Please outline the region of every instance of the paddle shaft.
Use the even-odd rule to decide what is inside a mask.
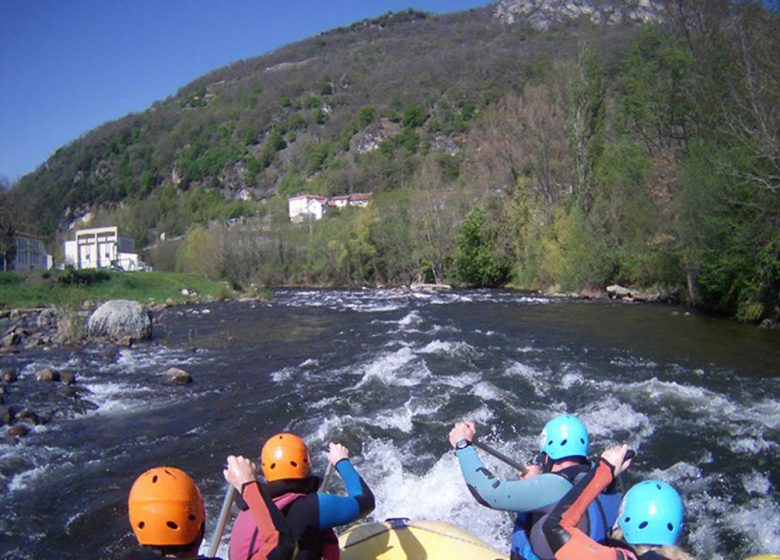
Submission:
[[[235,498],[236,490],[232,485],[228,485],[216,526],[213,533],[210,546],[208,550],[208,557],[215,557],[219,547],[227,521],[229,515]]]
[[[475,440],[470,443],[478,448],[493,456],[519,471],[524,475],[528,472],[528,468],[513,460],[507,456],[489,446]]]
[[[326,470],[320,489],[324,492],[326,491],[334,470],[333,464],[329,463]]]

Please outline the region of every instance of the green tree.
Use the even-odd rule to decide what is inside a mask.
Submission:
[[[508,259],[497,251],[496,230],[487,223],[485,211],[478,207],[470,213],[464,220],[456,239],[455,265],[458,278],[466,284],[481,287],[497,287],[506,282],[510,271]]]

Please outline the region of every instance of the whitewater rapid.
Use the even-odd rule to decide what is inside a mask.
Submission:
[[[108,356],[102,348],[12,357],[24,384],[42,367],[75,370],[95,409],[37,427],[16,445],[0,444],[0,556],[10,558],[115,556],[133,545],[126,519],[126,497],[133,478],[152,465],[173,464],[191,472],[200,483],[207,501],[207,519],[216,520],[224,489],[218,469],[228,451],[257,454],[264,438],[279,430],[294,430],[309,442],[317,470],[326,469],[320,451],[331,439],[345,443],[354,452],[354,462],[377,497],[373,520],[394,517],[442,520],[459,525],[500,549],[508,549],[511,527],[510,515],[480,507],[466,489],[446,437],[453,421],[475,419],[482,440],[519,461],[532,458],[542,425],[555,413],[578,413],[589,427],[594,455],[608,445],[624,441],[639,452],[625,484],[651,477],[668,481],[680,490],[686,502],[686,543],[701,557],[724,559],[780,550],[780,449],[780,339],[776,333],[763,333],[667,307],[589,304],[489,291],[420,294],[392,291],[277,291],[270,302],[221,304],[167,310],[154,341]],[[196,383],[187,387],[165,386],[163,372],[172,365],[191,371]],[[519,475],[489,456],[482,459],[500,477],[513,478]]]

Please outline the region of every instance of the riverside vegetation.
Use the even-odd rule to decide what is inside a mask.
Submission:
[[[580,19],[562,20],[542,31],[523,19],[498,21],[495,6],[441,17],[410,11],[357,23],[215,71],[147,110],[101,126],[58,152],[4,195],[6,233],[28,212],[36,229],[54,239],[70,222],[89,213],[92,225],[115,224],[147,249],[145,258],[159,270],[176,270],[240,284],[347,286],[449,281],[460,285],[572,291],[616,283],[662,290],[710,311],[753,321],[780,318],[780,63],[780,20],[758,2],[707,1],[651,2],[663,19],[660,23],[599,25]],[[290,224],[286,214],[286,197],[301,192],[329,195],[373,191],[370,207],[332,212],[320,223]],[[505,14],[512,2],[499,4]]]
[[[133,300],[145,304],[188,303],[209,300],[231,299],[239,295],[224,282],[215,282],[197,275],[159,272],[127,273],[86,270],[82,271],[65,271],[14,273],[0,273],[0,308],[32,308],[55,307],[63,311],[68,311],[81,308],[85,303],[117,299]]]

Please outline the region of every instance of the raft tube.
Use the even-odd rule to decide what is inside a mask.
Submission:
[[[471,560],[508,560],[508,555],[493,548],[486,543],[454,525],[437,521],[413,521],[402,517],[381,522],[368,523],[352,527],[340,535],[341,560],[451,560],[457,558],[467,558]]]

